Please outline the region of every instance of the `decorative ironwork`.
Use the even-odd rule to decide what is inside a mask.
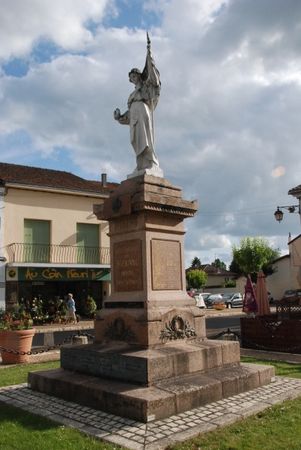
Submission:
[[[6,247],[7,261],[13,263],[27,262],[30,263],[36,262],[47,263],[74,263],[101,264],[110,265],[110,249],[107,247],[92,247],[82,246],[58,245],[50,244],[52,245],[17,243],[12,243]]]
[[[74,338],[78,337],[83,336],[88,338],[88,340],[93,341],[95,337],[91,334],[79,331],[77,333],[70,335],[63,340],[62,342],[52,346],[47,346],[41,347],[38,349],[25,352],[7,348],[0,346],[0,352],[4,352],[9,353],[16,355],[36,355],[49,352],[49,351],[53,351],[58,349],[64,345],[71,343],[72,343],[73,339]]]
[[[300,353],[301,345],[300,333],[299,333],[301,322],[299,318],[281,318],[275,314],[270,316],[263,316],[250,319],[248,318],[241,318],[241,343],[242,347],[251,348],[255,348],[264,350],[284,352],[287,353],[291,352]]]
[[[165,329],[161,331],[160,338],[162,340],[172,340],[183,339],[192,337],[196,337],[196,332],[194,328],[190,326],[189,322],[176,314],[168,324],[165,324]]]
[[[105,337],[109,338],[113,340],[131,341],[136,340],[136,336],[130,328],[126,326],[125,321],[121,318],[116,318],[114,321],[109,324],[105,333]]]
[[[277,319],[273,320],[262,320],[262,325],[268,329],[271,333],[271,337],[273,338],[275,334],[276,334],[278,330],[281,326],[282,325],[282,321],[276,320]]]
[[[299,303],[300,299],[299,297],[295,298],[290,301],[282,302],[282,301],[277,304],[276,307],[276,313],[278,317],[279,318],[283,319],[290,318],[301,318],[301,306]]]

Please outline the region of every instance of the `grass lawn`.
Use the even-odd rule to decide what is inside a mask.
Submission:
[[[201,435],[184,443],[170,447],[174,450],[301,450],[301,399],[297,399],[292,401],[287,401],[281,404],[275,406],[244,420],[213,432]]]
[[[34,371],[45,370],[52,369],[60,367],[60,361],[50,361],[52,362],[29,364],[21,364],[9,367],[1,368],[0,371],[0,385],[1,387],[23,383],[27,382],[27,377],[29,372]]]
[[[0,448],[4,450],[63,450],[67,449],[74,450],[81,450],[85,449],[89,450],[96,449],[111,450],[118,448],[113,445],[106,444],[91,438],[85,436],[79,432],[70,428],[58,425],[53,422],[46,419],[23,411],[13,407],[0,404]]]
[[[101,442],[86,436],[76,430],[59,425],[47,419],[25,412],[20,409],[0,403],[0,450],[68,450],[113,450],[121,447]],[[52,369],[60,366],[59,361],[43,363],[18,365],[0,369],[0,387],[27,382],[27,378],[28,372],[33,371]]]
[[[284,362],[279,361],[275,362],[276,361],[271,361],[256,359],[252,357],[241,357],[241,361],[243,362],[270,365],[274,366],[276,370],[276,375],[281,376],[296,378],[301,378],[301,364],[292,364]],[[300,449],[301,450],[301,446]]]
[[[301,398],[284,402],[247,419],[216,431],[205,434],[180,444],[172,446],[169,450],[250,450],[301,450]],[[106,443],[87,437],[75,430],[58,425],[46,419],[0,403],[0,449],[41,450],[87,449],[112,450],[120,447]],[[58,361],[38,364],[24,365],[0,369],[0,386],[4,386],[26,382],[29,371],[59,367]],[[263,361],[243,356],[242,361],[269,364],[276,367],[276,374],[290,377],[301,378],[301,364],[290,364],[282,362]]]

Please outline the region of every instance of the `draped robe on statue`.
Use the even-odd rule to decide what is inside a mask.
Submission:
[[[159,72],[155,66],[150,50],[148,49],[145,66],[141,76],[141,82],[137,83],[134,90],[130,95],[128,101],[128,111],[121,115],[118,121],[122,124],[126,124],[130,125],[130,133],[131,143],[137,156],[137,166],[136,171],[147,169],[151,169],[155,166],[159,167],[159,162],[154,147],[154,135],[153,112],[158,102],[160,91],[160,76]]]

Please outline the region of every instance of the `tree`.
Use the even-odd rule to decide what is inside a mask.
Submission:
[[[246,275],[250,274],[256,277],[256,275],[259,270],[263,270],[265,274],[271,273],[272,262],[280,255],[279,251],[271,247],[266,239],[259,237],[246,237],[240,240],[240,246],[233,246],[232,250],[233,254],[233,260],[230,266],[231,271],[233,266],[237,266],[240,273]]]
[[[226,264],[218,258],[217,257],[211,265],[217,268],[217,269],[226,270]]]
[[[191,264],[190,268],[193,269],[200,269],[201,267],[201,262],[199,258],[198,257],[194,257],[191,263]]]
[[[207,280],[207,274],[202,270],[197,269],[193,269],[188,271],[187,271],[186,275],[187,287],[190,288],[199,289],[206,284]]]
[[[242,275],[244,273],[242,272],[240,267],[235,259],[233,259],[229,267],[230,272],[232,272],[238,275]]]

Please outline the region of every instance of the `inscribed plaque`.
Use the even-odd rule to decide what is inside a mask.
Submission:
[[[182,277],[181,246],[180,242],[176,241],[167,240],[153,239],[151,242],[152,268],[152,286],[153,290],[182,290]]]
[[[113,256],[114,260],[113,264],[114,278],[114,290],[117,292],[139,291],[143,289],[142,262],[142,242],[138,239],[137,239],[115,243],[113,249]]]

